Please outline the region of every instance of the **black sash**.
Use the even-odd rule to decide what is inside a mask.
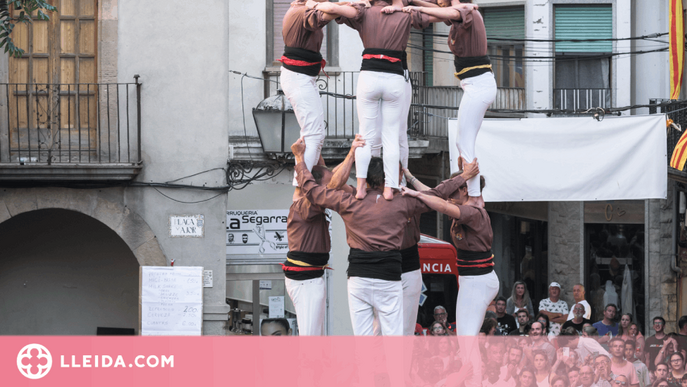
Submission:
[[[401,264],[402,258],[399,251],[375,251],[369,252],[353,248],[351,248],[348,256],[349,264],[347,273],[349,277],[357,277],[372,278],[393,281],[401,281]]]
[[[308,66],[290,65],[282,62],[283,67],[295,72],[305,74],[311,76],[318,76],[319,73],[322,67],[322,55],[318,52],[308,50],[300,48],[286,47],[285,48],[283,56],[290,59],[314,64]]]
[[[400,251],[402,258],[402,273],[405,273],[417,270],[421,268],[420,261],[418,245],[416,244],[408,248]]]
[[[294,260],[303,262],[313,266],[302,266],[286,260],[282,266],[285,277],[294,280],[306,280],[320,277],[324,275],[324,271],[323,267],[328,264],[329,257],[329,253],[310,253],[295,251],[288,251],[287,257]]]
[[[486,56],[474,57],[455,57],[454,62],[456,74],[456,77],[462,80],[468,78],[477,76],[492,71],[491,67],[483,67],[481,66],[491,65],[489,56],[485,55]],[[460,73],[467,69],[464,73]]]
[[[491,250],[484,252],[478,252],[463,250],[457,250],[458,255],[457,262],[457,266],[459,271],[459,275],[469,276],[482,275],[487,274],[493,271],[494,264],[493,257]]]
[[[400,51],[381,49],[374,49],[370,48],[363,51],[363,56],[368,55],[381,55],[393,58],[400,59],[400,61],[392,62],[388,60],[376,58],[368,59],[363,59],[361,69],[361,71],[370,71],[391,73],[403,76],[405,76],[405,70],[408,68],[407,63],[407,53],[404,51]]]

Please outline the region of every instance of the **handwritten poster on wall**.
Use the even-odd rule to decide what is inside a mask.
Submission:
[[[141,281],[140,303],[141,307],[141,335],[159,335],[198,336],[202,334],[203,289],[203,267],[186,267],[182,266],[174,267],[143,266],[140,271]]]

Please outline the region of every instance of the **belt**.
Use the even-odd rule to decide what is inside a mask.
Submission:
[[[469,71],[479,69],[487,68],[491,70],[492,68],[491,64],[486,64],[488,65],[481,65],[464,68],[459,72],[454,73],[455,77],[460,80],[460,75],[467,73]]]

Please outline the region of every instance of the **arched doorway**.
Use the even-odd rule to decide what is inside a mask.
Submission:
[[[98,220],[79,212],[61,209],[42,209],[19,214],[0,224],[0,304],[2,308],[0,315],[0,335],[95,335],[98,327],[133,328],[138,332],[138,290],[139,262],[125,241],[113,230]]]

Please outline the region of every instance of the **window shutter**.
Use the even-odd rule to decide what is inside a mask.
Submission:
[[[487,39],[493,38],[506,39],[525,39],[525,20],[524,7],[488,8],[484,7],[484,21],[487,34]],[[496,44],[506,44],[506,42],[500,40],[492,42]]]
[[[611,39],[613,34],[612,27],[612,6],[555,6],[555,39]],[[612,41],[607,41],[585,42],[555,42],[555,52],[597,52],[601,53],[612,52]]]
[[[284,49],[284,44],[282,32],[284,16],[289,9],[292,0],[273,0],[274,24],[274,33],[273,38],[274,56],[273,60],[276,62],[282,56]],[[323,28],[324,38],[320,52],[325,59],[327,59],[327,27]]]

